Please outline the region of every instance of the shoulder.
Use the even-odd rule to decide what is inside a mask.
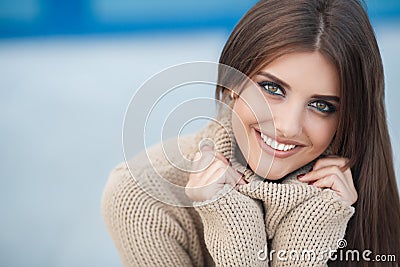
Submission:
[[[167,180],[172,179],[176,181],[170,181],[179,183],[175,176],[189,175],[186,171],[195,154],[199,149],[199,145],[202,140],[213,135],[214,127],[214,123],[210,123],[195,133],[182,135],[164,140],[145,149],[132,158],[128,159],[125,164],[121,163],[114,169],[118,170],[122,166],[126,171],[128,168],[134,179],[140,179],[147,176],[160,175]]]
[[[194,141],[196,134],[192,134],[179,137],[171,138],[160,143],[155,144],[148,148],[140,152],[133,157],[125,161],[119,163],[112,169],[108,175],[108,180],[104,190],[119,191],[128,186],[134,186],[139,180],[150,179],[156,179],[156,176],[161,176],[168,175],[168,172],[172,172],[177,175],[182,175],[181,171],[175,167],[175,163],[182,158],[189,156],[194,148],[193,140]],[[176,149],[178,146],[178,152]]]
[[[109,172],[107,182],[103,190],[102,201],[102,209],[109,205],[117,199],[132,198],[139,195],[169,202],[174,201],[170,199],[173,194],[180,194],[180,189],[186,185],[189,174],[185,169],[193,158],[198,149],[198,145],[201,140],[210,135],[210,124],[195,133],[174,137],[153,145],[145,150],[140,152],[132,158],[118,164]]]

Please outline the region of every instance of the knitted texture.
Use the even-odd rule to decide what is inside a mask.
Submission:
[[[247,166],[243,166],[235,157],[236,142],[232,132],[230,116],[226,114],[218,123],[213,121],[195,134],[166,141],[164,145],[178,142],[184,158],[192,160],[199,147],[199,143],[207,137],[215,143],[215,149],[231,161],[232,167],[243,172],[248,184],[235,186],[226,185],[211,199],[200,202],[193,202],[194,207],[180,207],[167,204],[173,201],[181,203],[182,192],[172,189],[165,181],[184,187],[188,180],[189,173],[177,168],[164,156],[161,144],[156,145],[136,156],[127,163],[121,163],[111,172],[102,197],[102,214],[107,228],[115,244],[124,266],[327,266],[329,249],[334,250],[338,248],[338,240],[344,238],[348,221],[354,213],[354,208],[346,203],[331,189],[320,189],[297,180],[297,174],[309,172],[316,160],[285,176],[281,183],[267,181],[256,174]],[[321,157],[331,153],[328,148]],[[151,165],[146,158],[151,158]],[[138,180],[146,182],[139,184]]]
[[[166,204],[153,197],[167,196],[174,198],[174,193],[168,192],[169,188],[154,170],[153,165],[149,164],[145,153],[141,153],[128,162],[122,162],[115,167],[110,174],[102,196],[101,209],[105,224],[119,253],[123,266],[214,266],[213,260],[208,252],[204,242],[203,225],[197,212],[192,208],[183,208]],[[163,155],[163,150],[159,144],[148,149],[148,155],[162,172],[163,178],[179,181],[183,184],[187,183],[188,175],[172,167]],[[179,140],[184,143],[182,147],[185,154],[188,149],[192,151],[191,143],[197,140],[192,136],[187,136]],[[200,141],[203,136],[199,133]],[[140,181],[147,181],[138,183],[140,177]]]

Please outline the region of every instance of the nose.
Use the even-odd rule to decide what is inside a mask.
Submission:
[[[304,113],[304,109],[302,105],[298,104],[292,104],[288,103],[287,105],[281,105],[278,110],[273,110],[274,124],[275,124],[276,134],[279,136],[287,138],[292,138],[298,136],[302,134],[303,128],[304,119],[303,117]]]

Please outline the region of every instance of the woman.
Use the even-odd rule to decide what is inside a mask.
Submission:
[[[269,266],[353,266],[360,265],[381,266],[374,256],[380,254],[400,256],[400,207],[384,105],[384,82],[382,62],[372,28],[359,0],[312,0],[296,1],[266,0],[259,2],[245,15],[234,29],[221,54],[220,63],[234,68],[247,75],[254,84],[235,79],[220,70],[219,82],[231,86],[217,86],[216,98],[229,105],[233,110],[220,110],[219,123],[211,123],[194,135],[179,140],[184,155],[193,160],[196,172],[183,172],[176,169],[161,156],[161,148],[157,145],[148,152],[158,163],[167,179],[185,187],[187,196],[194,201],[194,208],[179,208],[164,204],[150,197],[137,183],[138,179],[147,180],[149,192],[160,184],[150,166],[140,164],[143,153],[132,160],[132,165],[120,164],[112,173],[103,195],[102,208],[104,218],[125,266]],[[336,252],[336,258],[328,254],[336,249],[358,250],[359,259]],[[212,139],[214,148],[204,146],[200,155],[196,146],[205,138]],[[312,251],[305,257],[294,257],[305,251]],[[392,266],[396,264],[393,260],[386,265]],[[170,193],[161,187],[163,194]]]

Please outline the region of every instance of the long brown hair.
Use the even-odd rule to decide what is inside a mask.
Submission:
[[[386,121],[386,114],[384,102],[384,76],[381,56],[372,26],[361,2],[356,0],[262,0],[250,9],[235,27],[226,44],[220,57],[220,63],[230,66],[251,77],[279,56],[292,52],[318,51],[328,59],[336,68],[340,78],[341,96],[339,125],[333,141],[333,153],[351,159],[347,165],[351,168],[358,199],[354,205],[355,213],[348,223],[346,234],[347,245],[345,249],[356,249],[361,253],[365,250],[371,250],[373,254],[394,254],[397,262],[400,256],[400,204],[393,163],[392,149]],[[215,93],[216,99],[226,102],[228,98],[225,88],[218,86]],[[329,266],[355,266],[361,264],[355,261],[343,262],[337,260],[329,263]],[[381,266],[383,262],[369,262],[364,261],[362,265]],[[218,79],[229,79],[221,72]],[[232,80],[232,84],[239,82]]]

